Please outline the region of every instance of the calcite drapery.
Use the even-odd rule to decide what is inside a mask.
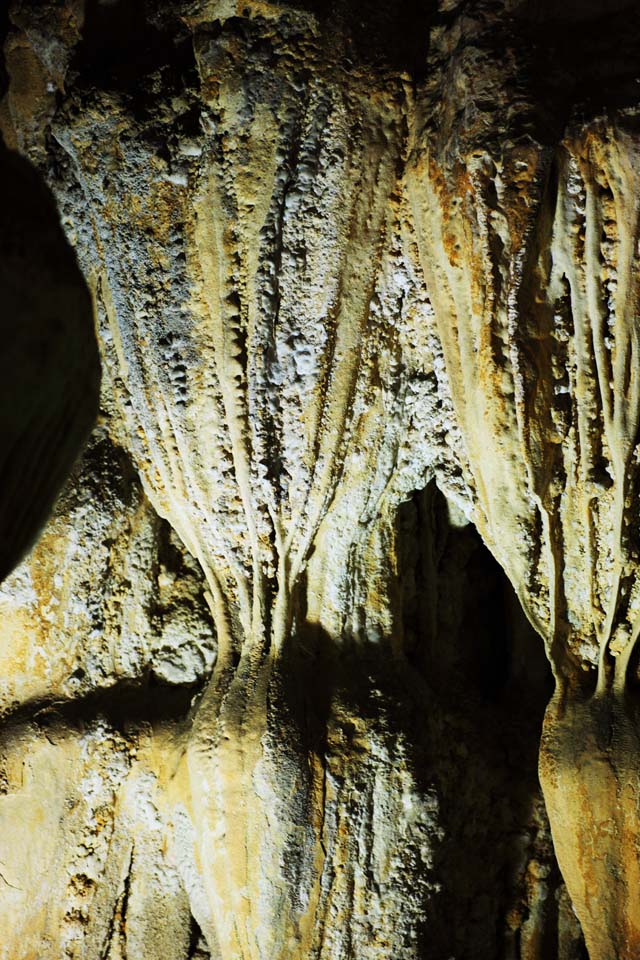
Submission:
[[[285,6],[250,4],[231,20],[218,4],[190,10],[187,20],[143,19],[119,5],[89,7],[84,25],[70,7],[50,20],[61,43],[83,41],[49,80],[41,26],[24,8],[14,14],[21,35],[9,39],[12,77],[36,56],[44,65],[37,111],[24,106],[24,86],[11,90],[5,103],[20,147],[48,165],[66,225],[94,285],[108,375],[103,403],[111,432],[133,452],[155,506],[172,521],[206,571],[223,647],[213,684],[195,707],[190,724],[111,731],[121,680],[104,677],[114,699],[104,720],[77,732],[87,762],[69,756],[69,770],[81,772],[77,792],[66,775],[56,779],[79,815],[59,821],[63,833],[43,940],[40,914],[29,917],[5,949],[69,955],[134,954],[144,940],[160,956],[201,956],[200,925],[213,956],[449,956],[452,951],[518,949],[522,957],[542,959],[553,937],[556,881],[539,799],[532,802],[531,748],[538,723],[525,695],[512,695],[495,714],[490,704],[502,682],[491,681],[467,698],[456,653],[453,682],[438,659],[440,617],[455,651],[477,588],[465,591],[467,553],[439,511],[397,513],[397,504],[436,471],[459,504],[467,501],[457,462],[459,439],[399,187],[409,118],[407,77],[374,62],[369,36],[356,42],[347,28]],[[75,733],[45,713],[47,734],[57,746],[44,760],[19,729],[4,741],[7,800],[0,813],[11,830],[16,804],[31,802],[41,775],[66,753]],[[151,558],[150,578],[115,561],[110,570],[118,596],[154,588],[153,536],[140,553],[138,522],[131,524],[132,556]],[[146,614],[127,603],[104,618],[112,650],[141,656],[126,631]],[[514,715],[527,745],[527,774],[512,798],[513,754],[503,742]],[[94,645],[103,646],[99,628],[64,695],[96,684]],[[7,878],[31,875],[30,857],[11,850]],[[151,649],[149,669],[177,682]],[[141,858],[129,857],[140,817]],[[185,888],[194,926],[185,942]],[[25,892],[13,891],[12,904],[24,915]],[[23,757],[33,790],[15,774]],[[161,903],[167,905],[156,934],[149,931]],[[445,821],[460,844],[443,843]],[[114,855],[101,856],[112,831]],[[440,811],[440,796],[451,798],[452,810]],[[157,589],[170,577],[161,562]],[[121,557],[119,532],[110,551]]]
[[[634,655],[640,622],[637,529],[638,426],[640,411],[637,267],[640,154],[636,108],[618,106],[611,114],[569,119],[556,144],[549,135],[554,123],[563,130],[562,114],[541,125],[537,87],[528,85],[525,23],[504,24],[513,45],[520,42],[521,59],[494,46],[486,10],[478,3],[478,19],[461,17],[440,39],[441,68],[459,77],[480,64],[483,80],[475,101],[454,82],[441,103],[426,89],[408,179],[423,264],[447,364],[454,406],[465,438],[479,529],[513,582],[525,610],[546,641],[556,680],[542,741],[540,770],[561,868],[583,926],[591,958],[636,956],[638,948],[638,769]],[[615,78],[603,95],[615,100],[623,83]],[[499,110],[518,98],[518,113]]]
[[[423,720],[445,709],[432,698],[445,657],[433,638],[425,645],[436,661],[429,689],[423,682],[427,655],[406,645],[397,504],[434,474],[470,515],[511,578],[527,614],[545,637],[557,680],[543,739],[542,772],[561,865],[595,958],[635,951],[636,733],[631,696],[637,606],[634,501],[637,400],[634,248],[637,241],[637,138],[633,109],[568,116],[581,72],[540,79],[535,23],[552,13],[546,3],[444,2],[434,22],[424,79],[415,84],[396,56],[380,59],[380,36],[368,50],[346,3],[332,25],[309,4],[203,2],[133,8],[102,4],[71,5],[52,20],[64,50],[58,72],[33,71],[40,95],[30,100],[17,82],[6,100],[20,146],[46,166],[93,286],[109,378],[105,402],[122,443],[131,448],[152,503],[169,520],[206,572],[220,655],[211,683],[173,742],[147,748],[165,792],[181,882],[213,956],[418,956],[436,947],[438,886],[433,783],[424,783]],[[42,48],[42,21],[17,4],[9,67],[23,79],[21,51]],[[543,958],[553,948],[520,906],[508,919],[520,956]],[[594,15],[598,4],[571,5],[556,19],[559,31]],[[531,904],[542,895],[545,866],[527,867]],[[67,950],[95,950],[104,933],[93,927]],[[106,54],[109,23],[126,27],[113,59]],[[124,932],[104,949],[132,950]],[[113,915],[124,930],[122,903]]]
[[[91,226],[78,240],[98,305],[106,362],[134,456],[153,504],[173,525],[206,572],[219,652],[212,681],[198,704],[173,783],[176,851],[194,913],[214,956],[347,956],[356,931],[362,955],[413,956],[431,885],[423,839],[432,801],[416,785],[407,745],[389,717],[416,682],[400,651],[383,567],[393,553],[395,507],[426,478],[426,463],[408,439],[416,427],[424,361],[415,346],[419,288],[401,250],[399,173],[407,130],[403,85],[391,77],[378,90],[357,74],[345,88],[311,16],[280,11],[276,31],[261,7],[239,22],[208,10],[188,20],[194,59],[177,85],[163,69],[153,78],[154,114],[131,103],[128,91],[96,90],[89,64],[55,121],[53,132],[85,198]],[[364,729],[350,704],[348,656],[371,645],[373,661],[389,656],[389,678],[378,687],[377,717]],[[358,832],[352,833],[360,805],[375,846],[376,864],[364,875],[357,864]],[[364,806],[381,802],[386,810],[384,831]],[[394,851],[397,843],[416,868],[408,873]],[[314,670],[336,691],[315,690]],[[343,922],[328,924],[329,910],[344,910]],[[360,782],[367,784],[359,803],[349,800]],[[361,569],[369,570],[370,582],[358,583]]]
[[[638,419],[637,332],[633,321],[637,279],[633,270],[638,214],[637,141],[621,127],[597,123],[561,144],[554,159],[529,145],[516,144],[497,165],[490,155],[475,156],[453,173],[456,193],[449,193],[434,160],[416,169],[414,192],[426,270],[430,272],[435,314],[441,318],[442,338],[456,404],[464,430],[478,504],[478,524],[512,578],[526,610],[550,643],[550,654],[560,680],[568,681],[572,663],[581,657],[600,667],[599,685],[606,683],[607,650],[617,657],[618,683],[622,684],[637,630],[634,530],[631,513]],[[468,206],[463,215],[451,215],[460,202]]]

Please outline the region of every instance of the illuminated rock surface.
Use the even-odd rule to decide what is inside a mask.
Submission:
[[[640,948],[638,850],[638,758],[636,642],[640,628],[638,566],[638,431],[640,412],[637,251],[639,236],[640,142],[637,131],[637,95],[630,82],[639,66],[630,51],[639,27],[637,12],[596,16],[598,9],[567,11],[544,55],[531,43],[552,14],[521,5],[504,25],[500,50],[492,15],[479,4],[477,19],[462,18],[444,28],[433,48],[434,70],[422,92],[407,178],[425,275],[445,357],[456,415],[464,436],[475,501],[474,519],[482,536],[509,575],[528,616],[544,638],[557,685],[547,712],[541,751],[540,772],[560,865],[593,958],[636,957]],[[459,93],[470,70],[479,70],[484,82],[461,100]],[[517,18],[541,12],[540,22]],[[450,80],[445,94],[440,72]]]
[[[2,586],[0,841],[0,958],[144,958],[427,960],[576,960],[585,956],[578,916],[593,960],[637,956],[640,900],[635,643],[640,619],[637,553],[639,139],[635,103],[637,16],[623,5],[569,4],[560,18],[547,3],[410,4],[402,16],[384,5],[245,2],[13,4],[5,30],[6,90],[0,113],[6,143],[26,154],[46,176],[94,297],[104,371],[101,421],[38,545]]]

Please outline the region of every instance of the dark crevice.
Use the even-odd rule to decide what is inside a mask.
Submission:
[[[344,55],[349,62],[405,72],[417,80],[423,77],[426,69],[430,30],[435,18],[438,4],[435,0],[403,0],[397,3],[390,3],[385,0],[283,0],[292,9],[306,10],[314,14],[323,25],[327,40],[335,44],[336,34],[341,33],[345,41]]]
[[[199,925],[193,916],[191,916],[191,925],[188,950],[188,960],[193,960],[199,953],[199,949],[204,939]]]
[[[120,900],[120,907],[119,911],[120,915],[121,933],[122,939],[126,940],[127,917],[132,878],[132,868],[134,859],[135,845],[136,844],[132,843],[127,869],[123,884],[123,891]]]
[[[106,3],[95,0],[89,0],[86,7],[82,42],[78,49],[74,66],[86,80],[100,89],[126,91],[135,94],[137,85],[141,79],[159,70],[179,71],[192,66],[193,58],[190,39],[177,17],[159,24],[153,21],[160,5],[149,0],[138,0],[134,3],[124,0]]]
[[[608,0],[554,4],[545,1],[521,5],[517,23],[521,44],[526,54],[525,78],[529,94],[545,115],[556,118],[558,132],[573,117],[583,121],[606,110],[636,105],[638,101],[638,80],[640,76],[640,9],[637,4],[612,3]]]
[[[436,914],[429,915],[423,932],[425,955],[430,960],[503,960],[519,956],[517,940],[535,936],[544,949],[535,956],[557,957],[559,916],[558,898],[563,889],[553,849],[537,773],[539,743],[544,712],[554,686],[542,642],[529,625],[506,577],[471,525],[456,529],[450,522],[445,497],[432,485],[402,506],[397,519],[399,565],[403,626],[407,657],[430,691],[430,702],[420,737],[416,736],[416,773],[437,790],[444,837],[435,847],[433,873],[441,885]],[[543,865],[545,875],[537,882],[537,901],[532,895],[528,862]],[[570,960],[580,960],[577,946]]]
[[[70,694],[68,701],[53,695],[28,700],[5,712],[1,718],[4,729],[26,722],[32,722],[44,731],[49,727],[64,722],[76,725],[81,729],[100,718],[106,719],[114,728],[126,733],[130,726],[142,722],[159,722],[185,719],[202,684],[196,683],[180,687],[160,681],[150,672],[146,677],[138,681],[117,681],[110,687],[92,691],[81,696]]]
[[[171,6],[158,0],[117,0],[107,3],[96,0],[88,0],[81,41],[76,48],[68,73],[68,81],[77,91],[86,90],[102,91],[115,95],[127,103],[127,108],[132,118],[152,124],[152,129],[146,131],[145,136],[150,139],[157,137],[162,152],[166,130],[158,119],[157,109],[160,98],[170,98],[198,88],[199,80],[196,67],[192,36]],[[200,117],[188,106],[185,113],[176,123],[176,131],[189,133],[181,125],[193,129]]]
[[[0,101],[4,98],[9,86],[9,76],[6,67],[4,52],[5,43],[10,30],[9,7],[9,3],[0,3]],[[2,149],[2,138],[0,134],[0,149]]]
[[[54,197],[33,166],[13,151],[0,150],[0,205],[4,213],[0,234],[1,287],[0,292],[0,329],[5,345],[0,366],[0,446],[2,453],[0,460],[0,579],[4,578],[35,542],[88,435],[98,411],[100,371],[90,296],[75,256],[61,228]]]

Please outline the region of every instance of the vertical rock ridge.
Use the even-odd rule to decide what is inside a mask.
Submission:
[[[444,353],[454,409],[464,437],[479,530],[509,576],[528,615],[545,640],[557,682],[543,733],[540,771],[561,868],[583,927],[591,957],[632,956],[637,952],[637,796],[637,748],[634,651],[636,645],[637,563],[634,530],[638,395],[636,361],[638,170],[637,107],[626,104],[628,74],[610,63],[609,84],[600,97],[587,82],[573,90],[584,102],[569,104],[549,86],[534,85],[537,52],[523,14],[532,12],[525,3],[514,19],[503,18],[505,47],[489,44],[485,26],[489,8],[481,2],[460,12],[443,30],[441,45],[447,56],[435,62],[431,81],[423,88],[407,180],[421,258]],[[562,65],[570,76],[588,79],[588,71],[559,45]],[[598,45],[591,26],[575,26],[586,47]],[[480,85],[462,86],[472,63],[481,73]],[[434,96],[446,71],[452,81],[440,102]],[[571,10],[566,16],[579,22],[584,14]],[[635,60],[628,68],[640,74]]]

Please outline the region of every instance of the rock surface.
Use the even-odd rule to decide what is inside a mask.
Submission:
[[[56,194],[61,217],[92,291],[105,374],[100,425],[39,544],[0,590],[3,783],[0,915],[20,918],[1,948],[7,958],[341,958],[575,960],[585,956],[578,916],[592,960],[637,955],[640,898],[635,649],[640,615],[637,569],[638,279],[637,14],[631,5],[477,0],[406,5],[401,15],[385,4],[196,0],[177,3],[13,2],[5,31],[6,90],[0,114],[5,140],[38,163]],[[16,840],[26,823],[40,846]]]
[[[507,572],[530,619],[545,640],[557,686],[547,712],[540,770],[560,865],[582,924],[592,959],[638,955],[638,737],[634,692],[637,685],[636,645],[639,628],[637,455],[640,408],[637,323],[639,289],[637,268],[639,163],[638,104],[629,79],[638,77],[640,64],[627,45],[640,29],[636,12],[594,19],[597,9],[568,10],[557,40],[573,28],[586,56],[605,55],[593,72],[558,42],[556,63],[541,77],[533,5],[517,4],[496,46],[495,11],[481,2],[444,27],[431,52],[434,68],[422,92],[408,178],[422,262],[446,362],[455,413],[463,434],[474,493],[474,519],[484,539]],[[473,66],[484,80],[470,95],[459,93]],[[596,70],[606,72],[606,83],[596,89]],[[557,87],[563,69],[571,81]],[[443,97],[443,72],[451,81]]]

